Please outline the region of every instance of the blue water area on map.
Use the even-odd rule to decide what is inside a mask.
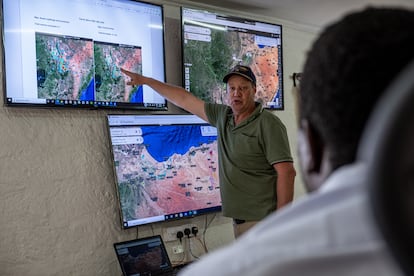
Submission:
[[[94,78],[93,78],[85,89],[81,91],[81,96],[80,94],[79,100],[87,101],[91,101],[95,100],[94,95],[95,95],[94,91],[95,87]],[[131,95],[131,99],[130,102],[135,103],[143,103],[143,87],[141,86],[139,86],[137,90]]]
[[[92,79],[86,89],[81,91],[81,94],[79,99],[84,101],[88,100],[89,101],[93,101],[94,99],[94,79]]]
[[[138,88],[131,96],[130,102],[135,103],[143,103],[143,86],[139,86]]]
[[[183,155],[187,153],[192,146],[198,147],[204,143],[213,143],[218,138],[215,136],[202,136],[201,131],[201,125],[170,125],[168,126],[143,126],[141,127],[145,144],[149,153],[150,153],[153,158],[159,162],[163,162],[165,161],[174,154],[179,154]]]

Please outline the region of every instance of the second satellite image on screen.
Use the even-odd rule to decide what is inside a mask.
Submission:
[[[142,72],[142,56],[141,47],[100,42],[89,39],[67,36],[38,33],[36,33],[36,44],[37,76],[38,98],[45,99],[72,100],[110,102],[143,103],[143,98],[142,89],[135,87],[126,84],[127,80],[120,70],[122,68],[140,73]]]
[[[113,145],[114,158],[118,183],[118,189],[120,196],[123,219],[127,221],[136,219],[175,213],[191,210],[197,210],[221,205],[220,191],[218,177],[218,164],[216,136],[201,135],[200,126],[191,125],[148,126],[141,127],[142,135],[142,143],[117,145]]]

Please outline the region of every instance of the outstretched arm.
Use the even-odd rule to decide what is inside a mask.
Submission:
[[[126,83],[129,85],[147,85],[156,91],[161,95],[174,104],[203,119],[203,120],[208,121],[205,113],[204,102],[200,99],[196,97],[181,87],[176,86],[161,82],[155,79],[144,76],[121,68],[121,71],[131,79]]]

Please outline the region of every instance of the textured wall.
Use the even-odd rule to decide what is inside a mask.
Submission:
[[[110,159],[110,151],[105,123],[105,113],[96,111],[58,110],[32,110],[1,107],[0,112],[1,143],[0,148],[0,174],[1,178],[0,195],[0,234],[0,275],[7,275],[120,275],[112,246],[113,242],[131,239],[137,236],[136,229],[121,230],[117,208],[115,187]],[[140,227],[138,235],[143,236],[161,232],[163,227],[174,224],[156,224],[152,229],[148,226]],[[226,242],[231,241],[231,230],[229,227],[224,235]],[[202,228],[205,222],[199,218],[192,220]],[[209,237],[213,248],[218,246],[213,237]],[[217,225],[228,222],[224,220]]]
[[[113,174],[111,164],[109,143],[105,120],[108,111],[100,110],[13,108],[0,105],[0,275],[121,275],[112,245],[115,242],[122,241],[144,236],[162,233],[163,228],[188,223],[196,223],[200,229],[200,236],[208,224],[205,240],[209,249],[213,250],[232,241],[233,237],[230,220],[219,216],[204,216],[180,222],[161,223],[136,229],[121,230]],[[291,82],[289,75],[300,70],[305,54],[305,50],[314,35],[284,26],[285,101],[286,109],[277,113],[287,125],[293,152],[296,151],[295,118],[290,90]],[[168,51],[166,58],[167,64],[167,77],[170,82],[179,84],[181,77],[177,68],[180,60],[177,7],[168,7],[166,24]],[[194,239],[185,242],[185,246],[191,246],[195,256],[201,255],[204,251],[199,241]],[[194,259],[190,255],[170,254],[175,263],[183,258],[187,260]],[[296,185],[296,196],[303,193],[299,178]],[[167,242],[169,253],[178,242]],[[3,91],[0,91],[0,102],[3,103]]]

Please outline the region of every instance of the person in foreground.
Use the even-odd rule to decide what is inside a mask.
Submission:
[[[294,168],[286,129],[281,120],[269,111],[264,109],[260,103],[255,102],[254,98],[256,91],[256,77],[248,66],[236,65],[223,79],[227,86],[227,96],[229,100],[230,106],[220,104],[206,103],[180,87],[174,86],[122,69],[120,70],[131,78],[127,84],[134,85],[148,85],[174,104],[198,116],[218,129],[219,176],[223,215],[233,218],[234,231],[236,238],[242,234],[270,213],[292,201],[293,197],[294,181],[296,173]]]
[[[357,149],[365,125],[377,101],[394,78],[414,57],[414,33],[412,29],[414,22],[414,11],[380,8],[368,8],[348,15],[327,27],[313,44],[305,63],[299,89],[298,102],[299,113],[298,148],[301,170],[309,193],[288,206],[266,218],[233,243],[207,255],[182,270],[180,276],[201,275],[332,275],[391,276],[401,275],[401,271],[393,259],[380,234],[370,209],[366,164],[356,160]]]

